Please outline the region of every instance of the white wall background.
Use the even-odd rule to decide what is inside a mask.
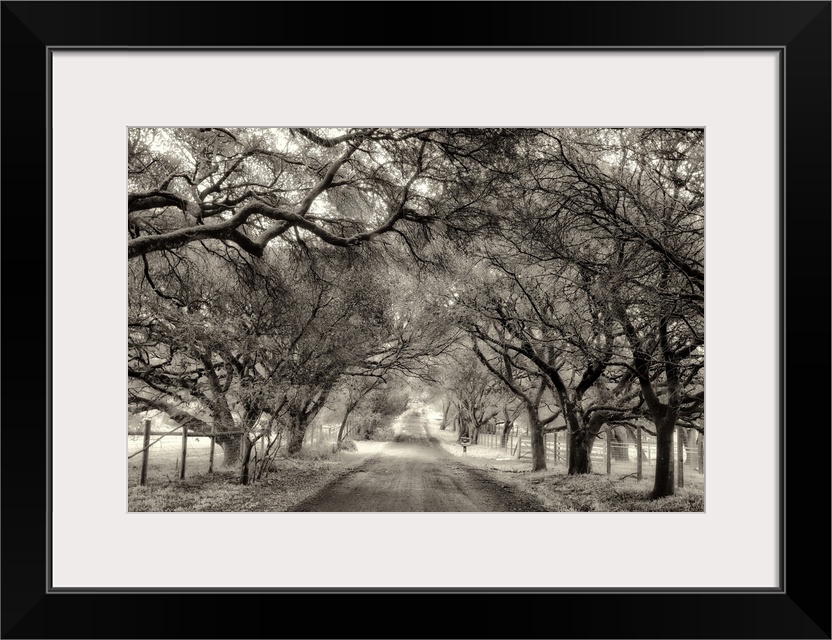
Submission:
[[[437,586],[482,587],[756,587],[777,585],[778,541],[777,317],[778,313],[778,64],[776,54],[765,52],[687,53],[555,52],[513,53],[346,53],[342,52],[162,53],[59,52],[54,55],[54,210],[53,214],[54,368],[54,587],[301,587]],[[126,282],[126,130],[127,126],[351,126],[705,126],[707,162],[706,299],[707,465],[706,513],[642,514],[282,514],[128,514],[126,506],[125,404]],[[198,554],[181,555],[176,545],[158,546],[139,560],[131,541],[146,539],[265,539],[297,550],[291,555],[262,555],[258,563],[208,563]],[[515,534],[518,547],[576,544],[578,552],[540,554],[542,566],[519,563],[499,568],[478,559],[487,543],[472,536],[468,553],[459,555],[448,541],[458,529],[487,528],[502,537]],[[613,567],[602,565],[602,555],[579,550],[603,548],[612,538],[650,547],[654,562],[618,554]],[[686,562],[683,571],[667,560],[695,541],[699,544],[695,562]],[[337,533],[346,548],[373,552],[323,553],[329,539]],[[91,381],[95,386],[99,410],[91,416],[85,401]],[[737,377],[732,369],[737,362],[754,375]],[[73,437],[79,428],[89,436]]]

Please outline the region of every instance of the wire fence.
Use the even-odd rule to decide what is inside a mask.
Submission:
[[[304,445],[310,445],[327,443],[334,444],[337,440],[339,425],[330,425],[311,425],[307,430],[304,437]]]
[[[145,478],[171,481],[179,478],[182,471],[182,461],[185,460],[185,473],[187,477],[208,473],[223,466],[224,458],[222,447],[216,446],[214,450],[213,465],[211,465],[211,436],[197,436],[189,437],[186,451],[183,456],[181,434],[160,437],[147,451],[147,462]],[[142,435],[128,435],[128,456],[134,456],[128,458],[128,479],[131,484],[142,483],[143,439]]]
[[[217,446],[211,434],[189,432],[187,428],[179,427],[163,431],[152,431],[149,420],[145,420],[142,431],[128,431],[128,483],[146,485],[149,479],[163,481],[181,480],[198,475],[209,474],[224,467],[223,447]],[[622,476],[628,475],[650,477],[655,475],[656,443],[647,437],[641,442],[641,466],[638,462],[639,445],[632,443],[609,441],[605,433],[595,439],[591,452],[591,462],[594,470]],[[517,459],[532,458],[531,436],[519,434],[515,429],[504,436],[500,434],[479,433],[476,446],[468,443],[467,447],[484,447],[503,451],[505,457]],[[277,436],[239,431],[223,435],[256,438],[251,450],[251,459],[255,464],[273,454],[280,443]],[[568,459],[565,434],[555,432],[544,435],[544,446],[547,465],[567,467]],[[307,429],[303,442],[304,447],[334,446],[337,441],[339,425],[314,425]],[[704,442],[701,438],[693,445],[683,447],[684,471],[703,476],[704,472]],[[678,456],[677,443],[674,443],[674,465]]]
[[[638,473],[638,444],[632,443],[611,441],[603,434],[595,440],[590,456],[593,469],[597,471],[605,470],[608,475],[613,473],[622,475]],[[500,434],[479,434],[476,445],[504,451],[506,457],[519,459],[532,457],[532,436],[519,434],[514,430],[504,437]],[[544,445],[547,464],[568,466],[567,442],[565,434],[549,433],[544,435]],[[682,454],[685,471],[692,471],[703,476],[705,467],[704,450],[704,438],[692,445],[684,445]],[[645,439],[641,445],[641,468],[643,477],[651,477],[655,475],[656,453],[656,445],[654,440]],[[674,464],[678,457],[678,440],[675,439],[673,448]]]
[[[225,460],[223,448],[217,445],[213,436],[194,432],[180,426],[170,429],[153,429],[150,420],[145,420],[142,430],[128,431],[128,484],[146,485],[149,480],[168,482],[211,473],[223,469]],[[280,435],[238,431],[224,433],[223,436],[236,436],[242,439],[246,437],[257,440],[252,445],[250,459],[254,466],[275,452],[274,446],[281,444]],[[309,447],[334,445],[337,440],[338,425],[312,425],[305,434],[302,446]]]

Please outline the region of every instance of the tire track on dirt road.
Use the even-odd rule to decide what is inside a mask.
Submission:
[[[424,427],[424,418],[417,414],[404,416],[397,436],[380,453],[294,507],[291,511],[344,512],[491,512],[542,511],[546,510],[534,497],[498,482],[485,471],[472,468],[457,461],[439,446],[438,442],[428,435]]]

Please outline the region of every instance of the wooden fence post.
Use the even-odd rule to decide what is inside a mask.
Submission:
[[[700,474],[704,474],[704,434],[702,434],[699,439],[699,470]]]
[[[151,427],[151,423],[150,419],[144,419],[143,422],[144,431],[143,438],[143,447],[141,467],[140,478],[140,486],[146,486],[149,452],[150,437]]]
[[[557,432],[553,432],[553,464],[557,464],[559,456],[558,455],[558,439]]]
[[[605,444],[606,442],[606,473],[608,476],[611,475],[611,455],[612,433],[611,429],[607,429]]]
[[[182,426],[182,448],[181,446],[182,461],[181,466],[179,470],[179,480],[185,480],[186,465],[187,445],[188,431],[187,426]]]
[[[642,480],[643,476],[643,470],[642,459],[643,455],[642,440],[642,430],[640,424],[636,426],[637,450],[637,480]]]
[[[209,461],[208,472],[209,474],[213,473],[214,458],[215,448],[215,425],[212,423],[210,439],[209,456]]]

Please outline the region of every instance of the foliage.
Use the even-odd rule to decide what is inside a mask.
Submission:
[[[704,432],[704,135],[701,129],[553,129],[361,128],[338,129],[171,128],[128,131],[129,402],[132,412],[157,411],[199,433],[216,433],[230,464],[241,465],[241,481],[248,482],[248,449],[239,442],[267,442],[267,456],[258,458],[252,477],[261,479],[280,451],[298,455],[307,428],[323,411],[339,423],[338,437],[370,437],[405,409],[408,399],[441,396],[446,422],[473,436],[500,418],[507,422],[521,407],[532,429],[536,468],[545,468],[541,434],[551,429],[568,431],[571,474],[589,475],[592,444],[603,428],[614,427],[623,435],[637,423],[658,439],[657,474],[652,494],[656,499],[673,493],[671,434],[679,426]]]

